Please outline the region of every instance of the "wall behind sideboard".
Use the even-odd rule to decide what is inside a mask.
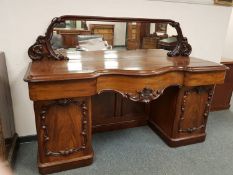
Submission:
[[[229,25],[225,41],[225,43],[222,56],[224,58],[228,58],[233,59],[233,11],[230,18],[230,20]]]
[[[71,0],[39,0],[23,0],[19,1],[9,0],[0,0],[0,19],[1,23],[0,32],[0,50],[4,51],[6,55],[12,95],[15,118],[16,130],[20,136],[32,135],[36,133],[34,116],[32,103],[29,99],[28,94],[27,84],[23,82],[23,78],[30,60],[27,54],[27,49],[35,42],[38,35],[44,34],[48,25],[53,17],[58,16],[71,14],[75,15],[86,15],[107,16],[157,18],[169,18],[180,22],[185,36],[187,36],[193,47],[193,56],[214,61],[219,62],[222,54],[223,45],[230,15],[232,9],[228,7],[207,5],[176,3],[142,0],[103,0],[99,1],[87,0],[83,1]]]

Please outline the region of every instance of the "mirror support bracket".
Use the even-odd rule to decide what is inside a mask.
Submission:
[[[183,34],[179,23],[172,21],[174,22],[170,22],[169,25],[170,25],[176,29],[178,36],[177,34],[177,39],[178,41],[176,46],[173,51],[168,52],[168,56],[170,57],[179,56],[188,56],[190,55],[192,51],[192,47],[191,46],[188,42],[187,38],[183,36]]]

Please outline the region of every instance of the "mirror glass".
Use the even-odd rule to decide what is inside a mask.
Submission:
[[[146,49],[158,49],[173,50],[176,45],[177,41],[177,33],[175,29],[166,23],[159,23],[137,22],[108,22],[104,21],[72,20],[64,20],[66,21],[55,25],[53,29],[53,35],[50,41],[52,48],[55,53],[61,54],[71,59],[81,52],[85,51],[108,50],[123,50]]]

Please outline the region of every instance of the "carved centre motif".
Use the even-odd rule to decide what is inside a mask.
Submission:
[[[50,103],[42,106],[42,109],[40,113],[42,129],[43,129],[43,133],[45,148],[45,154],[48,156],[66,156],[82,150],[86,149],[87,141],[87,113],[88,111],[87,106],[85,101],[81,101],[69,99],[60,99],[62,100],[57,100]],[[81,146],[74,148],[70,148],[65,150],[53,151],[48,149],[48,145],[47,145],[50,139],[49,137],[49,133],[46,122],[46,116],[50,107],[56,105],[58,105],[65,106],[70,104],[75,104],[79,106],[77,107],[80,107],[82,114],[82,126],[81,137],[83,138],[83,142]]]
[[[164,90],[154,90],[150,88],[144,88],[143,90],[139,91],[136,92],[136,94],[128,93],[127,93],[123,96],[133,101],[140,102],[148,103],[158,98],[162,95]]]

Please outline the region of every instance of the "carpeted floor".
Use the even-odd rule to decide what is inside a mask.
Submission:
[[[233,175],[233,108],[230,110],[210,113],[207,129],[207,140],[203,143],[177,148],[170,148],[148,127],[141,127],[111,132],[101,133],[95,134],[93,140],[93,146],[95,153],[94,163],[92,165],[82,168],[62,172],[55,174],[62,175],[143,175]],[[37,144],[36,142],[21,144],[16,162],[15,171],[16,175],[31,175],[38,174],[37,165]]]

